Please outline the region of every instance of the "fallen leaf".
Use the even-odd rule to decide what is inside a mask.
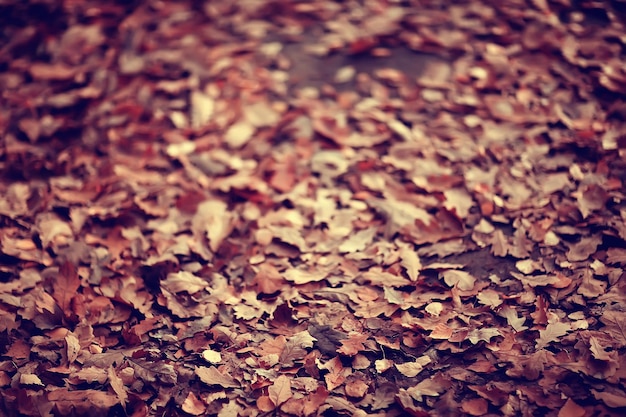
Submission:
[[[197,398],[193,392],[189,392],[183,403],[181,407],[183,411],[189,414],[194,415],[200,415],[204,414],[206,410],[206,406],[204,402]]]
[[[220,386],[224,388],[231,388],[240,387],[236,380],[229,375],[221,372],[215,367],[208,367],[198,366],[195,371],[195,374],[199,377],[201,381],[208,385],[216,385]]]
[[[286,402],[293,394],[291,388],[291,379],[284,375],[280,375],[268,389],[268,395],[273,404],[277,407]]]
[[[460,289],[465,291],[469,291],[473,289],[476,279],[469,273],[465,271],[455,270],[445,270],[440,273],[444,280],[447,285],[451,287],[456,287]]]
[[[71,312],[71,302],[80,286],[80,280],[75,266],[68,262],[64,262],[61,266],[58,273],[55,277],[53,284],[53,297],[63,312],[68,316]]]
[[[475,398],[473,399],[466,400],[461,403],[461,407],[463,411],[470,415],[475,416],[480,416],[486,414],[488,411],[488,404],[486,400],[482,398]]]
[[[541,349],[553,342],[557,342],[559,338],[571,331],[571,326],[569,323],[557,322],[552,323],[548,323],[545,329],[539,330],[539,337],[536,342],[536,349]]]

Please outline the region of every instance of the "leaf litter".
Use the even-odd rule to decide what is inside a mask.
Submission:
[[[626,240],[624,193],[624,21],[620,2],[452,2],[443,9],[438,2],[131,2],[43,2],[7,1],[0,6],[3,111],[0,117],[0,252],[0,411],[5,415],[36,416],[81,415],[370,415],[374,416],[429,415],[622,415],[626,406],[624,279]]]

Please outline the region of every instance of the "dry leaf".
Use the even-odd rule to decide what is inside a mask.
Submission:
[[[291,382],[290,378],[284,375],[280,375],[268,389],[268,395],[273,404],[278,407],[292,397],[293,394],[291,390]]]

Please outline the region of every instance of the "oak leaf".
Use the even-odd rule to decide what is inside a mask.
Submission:
[[[480,341],[484,341],[488,343],[490,342],[491,338],[502,335],[498,329],[492,328],[482,328],[478,329],[475,329],[469,332],[468,338],[472,344],[476,344]]]
[[[553,342],[556,342],[561,337],[568,333],[571,329],[571,325],[569,323],[555,322],[553,323],[548,323],[545,329],[539,331],[540,336],[536,343],[536,349],[541,349]]]
[[[424,366],[431,362],[430,357],[424,355],[418,358],[412,362],[408,362],[400,364],[395,364],[395,366],[398,370],[401,373],[405,376],[412,378],[418,375],[424,368]]]
[[[609,391],[600,391],[593,389],[591,391],[596,399],[600,400],[607,406],[611,408],[619,408],[626,407],[626,393],[622,391],[611,392]]]

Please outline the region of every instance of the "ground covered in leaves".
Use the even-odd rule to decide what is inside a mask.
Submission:
[[[0,1],[0,171],[0,414],[11,416],[108,415],[115,416],[449,416],[456,415],[624,416],[626,402],[626,207],[623,184],[626,179],[626,33],[623,1],[528,0],[458,1],[325,0],[185,1]]]

